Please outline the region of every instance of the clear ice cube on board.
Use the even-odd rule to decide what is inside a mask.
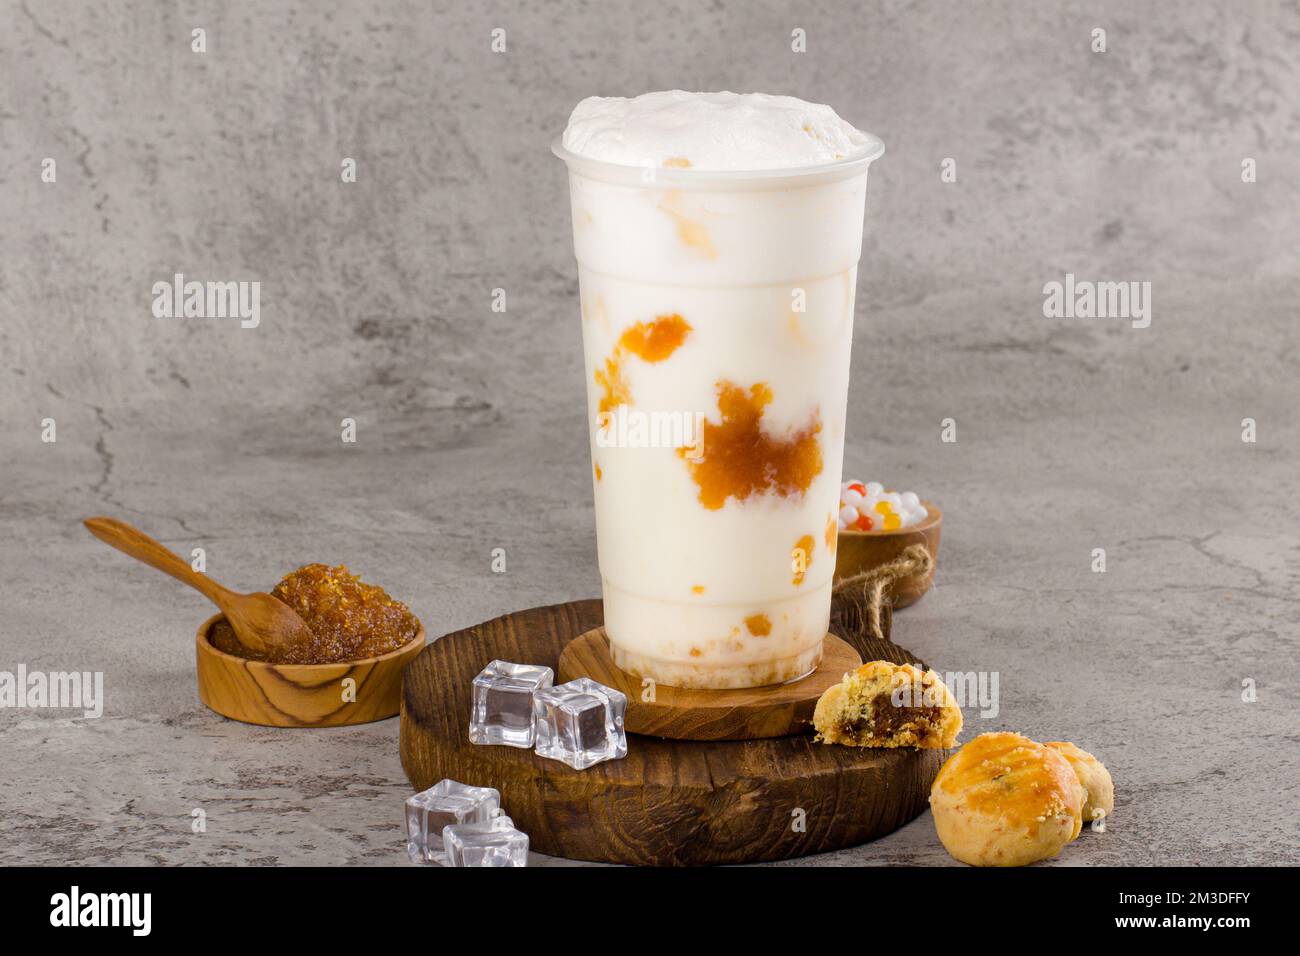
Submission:
[[[518,664],[495,659],[474,678],[472,690],[472,707],[469,728],[469,738],[472,743],[530,748],[534,745],[533,695],[537,690],[552,686],[554,674],[550,667]]]
[[[534,705],[536,729],[536,752],[541,756],[561,761],[580,771],[602,761],[622,758],[628,753],[624,722],[627,700],[625,694],[586,678],[580,678],[565,684],[543,689],[534,695]]]

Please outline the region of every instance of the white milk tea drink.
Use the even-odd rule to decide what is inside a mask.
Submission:
[[[671,686],[718,689],[756,686],[796,679],[817,668],[830,617],[857,264],[860,256],[868,165],[884,151],[880,141],[845,124],[830,108],[787,97],[672,91],[628,99],[591,97],[578,105],[554,151],[568,163],[575,251],[579,272],[598,545],[606,628],[614,661],[626,671]]]

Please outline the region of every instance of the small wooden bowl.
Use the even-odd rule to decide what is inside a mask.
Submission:
[[[421,623],[417,636],[402,647],[385,655],[331,664],[279,664],[245,659],[222,652],[209,641],[210,630],[224,617],[217,613],[199,627],[196,640],[197,680],[200,699],[206,706],[225,717],[253,724],[281,727],[324,727],[360,724],[394,717],[400,709],[403,668],[422,651],[427,636]],[[350,678],[355,683],[346,687],[344,681]]]
[[[839,532],[836,557],[835,583],[897,559],[908,546],[919,543],[925,546],[935,563],[928,575],[915,574],[901,579],[889,590],[893,597],[893,609],[906,607],[918,601],[931,586],[937,564],[942,514],[939,508],[930,501],[921,500],[929,515],[919,524],[894,531],[876,531],[870,532],[843,530]]]

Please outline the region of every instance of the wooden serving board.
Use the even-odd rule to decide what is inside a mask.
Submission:
[[[616,667],[603,626],[578,636],[561,653],[556,674],[556,684],[585,676],[626,695],[625,729],[629,732],[679,740],[740,740],[776,737],[809,732],[817,700],[831,686],[839,682],[844,674],[864,663],[855,648],[832,633],[825,637],[822,661],[816,670],[801,679],[764,687],[726,690],[696,690],[655,684],[650,695],[639,678]]]
[[[444,778],[500,790],[503,807],[539,853],[581,860],[650,865],[722,864],[783,859],[853,846],[895,831],[923,811],[945,751],[873,750],[816,744],[810,736],[707,742],[666,740],[629,734],[627,757],[579,771],[521,748],[471,745],[467,733],[472,678],[493,658],[558,667],[559,654],[570,641],[604,623],[600,600],[586,600],[516,612],[445,636],[430,645],[404,670],[400,726],[400,758],[413,789],[422,791]],[[913,655],[888,641],[852,638],[863,659],[920,663]]]

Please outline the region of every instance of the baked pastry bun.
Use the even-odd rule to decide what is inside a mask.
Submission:
[[[1082,810],[1083,822],[1087,824],[1099,818],[1108,818],[1114,811],[1114,786],[1111,776],[1103,764],[1093,755],[1068,742],[1046,742],[1045,746],[1059,751],[1069,762],[1085,792],[1085,802]]]
[[[1020,866],[1054,856],[1081,832],[1084,791],[1068,760],[1058,751],[1014,733],[984,733],[970,741],[946,761],[932,785],[930,803],[938,836],[950,855],[972,866]]]
[[[817,703],[813,721],[820,740],[826,743],[863,747],[940,749],[953,747],[962,725],[961,712],[952,694],[935,672],[884,661],[872,661],[845,675],[841,682],[827,689]]]

